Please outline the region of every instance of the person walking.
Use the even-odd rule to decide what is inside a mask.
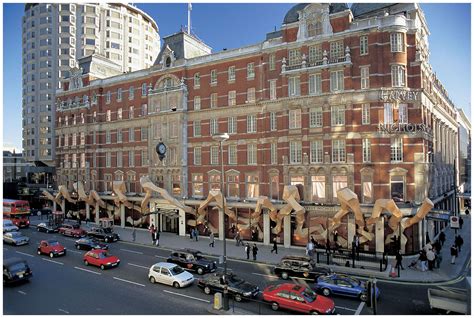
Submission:
[[[442,261],[442,254],[440,250],[435,249],[435,268],[440,268],[440,265]]]
[[[427,270],[427,257],[425,249],[420,252],[420,256],[419,258],[421,266],[421,271],[424,272]]]
[[[441,244],[441,246],[443,246],[446,239],[446,235],[445,235],[444,231],[440,233],[439,236],[439,240]]]
[[[236,246],[239,246],[241,242],[240,233],[240,232],[238,229],[234,238],[236,242]]]
[[[455,264],[455,260],[458,255],[458,252],[457,248],[455,244],[453,244],[450,249],[451,259],[451,264]]]
[[[435,262],[435,256],[436,258],[434,251],[433,253],[433,249],[429,249],[426,255],[428,262],[428,270],[433,271]]]
[[[210,241],[209,246],[210,246],[214,247],[215,239],[214,241],[214,236],[213,232],[211,232],[209,237]]]
[[[397,268],[401,267],[402,270],[404,270],[402,263],[403,258],[401,254],[401,252],[399,249],[396,254],[396,263],[395,268]]]
[[[258,248],[256,244],[254,243],[253,247],[252,248],[253,260],[255,261],[257,256]]]
[[[149,231],[151,235],[152,240],[152,244],[155,244],[155,231],[156,231],[153,222],[149,228]]]
[[[250,255],[250,251],[251,247],[250,247],[249,243],[246,243],[245,247],[246,257],[247,255],[247,260],[248,260]]]
[[[314,256],[313,255],[314,243],[313,245],[312,241],[310,241],[307,243],[306,250],[306,255],[310,257]]]
[[[189,230],[190,236],[190,240],[192,241],[193,240],[194,232],[194,228],[190,228],[190,232]]]
[[[354,236],[355,242],[355,249],[357,260],[359,260],[359,254],[360,240],[358,235],[356,235]],[[398,249],[397,250],[398,252]]]
[[[156,244],[154,245],[159,246],[160,235],[160,231],[158,229],[155,234],[155,240]]]
[[[458,252],[461,252],[461,248],[463,244],[463,240],[461,236],[462,235],[457,235],[455,238],[455,244],[458,250]]]
[[[463,224],[464,222],[462,217],[460,217],[459,220],[460,230],[462,230],[463,226]]]
[[[437,239],[433,245],[432,244],[435,253],[439,253],[441,250],[441,245],[439,239]]]
[[[275,250],[276,255],[277,253],[278,255],[277,244],[277,239],[278,238],[274,237],[273,242],[273,247],[271,251],[272,254]]]
[[[198,240],[199,235],[199,231],[197,227],[195,229],[194,235],[196,243]]]

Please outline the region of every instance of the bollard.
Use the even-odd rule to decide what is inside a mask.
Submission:
[[[222,307],[222,294],[218,292],[214,294],[214,301],[213,308],[216,310],[220,310]]]
[[[319,265],[319,253],[317,250],[316,254],[317,258],[316,256],[317,262]]]

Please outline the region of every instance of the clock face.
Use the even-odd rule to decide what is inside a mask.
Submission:
[[[159,154],[164,155],[166,152],[166,145],[162,143],[159,143],[157,147],[158,152]]]

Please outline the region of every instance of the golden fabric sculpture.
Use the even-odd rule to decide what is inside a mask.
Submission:
[[[74,184],[73,182],[73,187],[78,194],[78,201],[82,201],[91,206],[95,207],[98,205],[103,208],[105,209],[107,206],[105,202],[103,201],[95,190],[90,190],[89,195],[87,195],[84,189],[84,185],[83,182],[75,182]],[[92,210],[92,215],[95,215],[95,209]]]
[[[72,199],[65,185],[60,185],[58,188],[58,193],[54,197],[50,192],[46,191],[41,192],[50,200],[57,203],[60,207],[62,204],[64,199],[74,204],[76,204],[76,200]]]
[[[196,224],[189,224],[195,226],[205,223],[205,219],[208,213],[206,208],[211,202],[215,201],[218,209],[222,209],[224,207],[222,206],[223,200],[223,196],[220,190],[210,190],[208,196],[205,201],[202,202],[198,208],[197,215]],[[227,205],[224,212],[228,217],[231,222],[237,223],[235,212],[233,212]],[[218,232],[217,228],[212,224],[209,221],[207,225],[214,234]],[[224,202],[226,202],[225,199],[224,197]]]
[[[181,203],[172,196],[164,189],[157,186],[152,182],[148,176],[142,176],[140,179],[140,183],[142,187],[145,191],[145,196],[141,203],[141,212],[146,213],[150,211],[148,204],[153,192],[159,193],[163,198],[165,200],[170,204],[178,208],[183,210],[187,213],[194,213],[192,208]]]

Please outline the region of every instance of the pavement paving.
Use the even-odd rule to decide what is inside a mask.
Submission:
[[[436,282],[444,282],[452,280],[460,276],[466,268],[466,263],[470,262],[471,250],[470,231],[471,227],[470,216],[463,215],[464,225],[462,230],[458,230],[458,234],[462,236],[464,240],[464,244],[455,264],[451,264],[450,247],[453,244],[455,235],[454,231],[448,227],[445,228],[446,240],[444,246],[441,251],[442,255],[442,261],[439,269],[424,272],[416,269],[409,269],[408,266],[414,257],[405,257],[403,261],[403,265],[405,269],[400,271],[400,277],[390,277],[390,273],[391,265],[396,264],[392,257],[389,261],[386,271],[380,272],[379,270],[347,267],[343,266],[322,264],[329,267],[336,272],[366,277],[371,277],[388,281],[421,282],[431,283]],[[265,245],[257,242],[258,249],[257,260],[253,262],[251,254],[249,260],[246,259],[246,254],[243,245],[237,246],[235,240],[227,239],[226,242],[227,258],[236,261],[270,264],[277,264],[283,256],[290,255],[305,255],[305,249],[296,247],[286,248],[278,245],[278,254],[271,253],[272,245]],[[216,238],[214,247],[209,246],[209,238],[204,236],[200,236],[197,241],[191,240],[189,236],[180,236],[174,233],[160,232],[160,248],[172,250],[182,248],[189,248],[200,250],[204,255],[218,256],[222,255],[223,249],[223,242]],[[151,236],[147,229],[136,228],[134,241],[132,234],[134,228],[128,227],[123,228],[116,226],[113,230],[119,234],[122,241],[132,244],[136,244],[152,246]],[[44,221],[33,215],[30,219],[32,227]],[[82,222],[83,227],[89,226]],[[252,246],[255,242],[249,241]]]

